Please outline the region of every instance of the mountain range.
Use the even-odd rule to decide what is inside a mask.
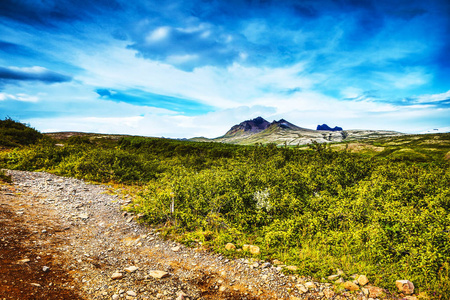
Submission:
[[[247,145],[259,143],[265,144],[270,143],[274,143],[278,145],[303,145],[315,142],[322,143],[337,142],[341,142],[345,140],[357,140],[380,137],[397,136],[404,134],[395,131],[377,130],[344,130],[340,127],[336,127],[332,128],[325,124],[317,126],[317,130],[309,129],[300,127],[283,119],[277,121],[269,122],[261,117],[245,121],[233,126],[222,136],[211,139],[204,138],[204,137],[190,139],[194,141],[207,141]]]

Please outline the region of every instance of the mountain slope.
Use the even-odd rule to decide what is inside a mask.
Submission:
[[[274,143],[278,145],[303,145],[315,142],[321,143],[336,142],[340,142],[346,140],[357,140],[380,137],[389,137],[402,135],[402,133],[393,131],[377,130],[348,130],[344,131],[326,130],[314,130],[300,127],[289,122],[283,119],[271,123],[260,117],[250,120],[248,120],[234,126],[223,136],[213,139],[211,141],[226,143],[249,145],[259,143],[265,144],[270,143]]]

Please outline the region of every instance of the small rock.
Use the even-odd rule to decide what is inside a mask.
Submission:
[[[220,285],[219,291],[221,292],[225,292],[226,291],[226,287],[222,285],[221,287]]]
[[[358,290],[359,289],[358,285],[357,285],[352,282],[348,281],[343,284],[343,285],[345,289],[352,291]]]
[[[180,251],[181,247],[179,246],[177,246],[170,249],[175,252],[176,252]]]
[[[263,269],[268,268],[272,265],[268,262],[266,262],[262,264],[261,267]]]
[[[22,259],[18,261],[17,260],[17,264],[22,264],[30,262],[30,259],[26,258],[24,259]]]
[[[136,292],[135,292],[131,290],[130,290],[126,292],[127,295],[132,297],[136,297],[137,296]]]
[[[289,299],[290,300],[301,300],[301,298],[297,297],[291,295]]]
[[[259,247],[254,245],[250,245],[249,248],[249,252],[253,255],[259,255],[260,253],[260,249]]]
[[[81,215],[80,213],[79,218],[85,220],[89,218],[88,214],[84,213],[82,214]]]
[[[396,283],[396,285],[399,291],[409,295],[414,293],[414,287],[413,283],[408,280],[397,280]]]
[[[340,284],[344,283],[344,279],[342,278],[340,278],[335,281],[336,284]]]
[[[332,298],[335,294],[335,292],[333,290],[329,289],[325,289],[323,292],[325,297],[328,299]]]
[[[114,280],[123,278],[123,274],[118,272],[114,273],[111,275],[112,280],[113,279]]]
[[[30,283],[30,285],[38,287],[42,287],[40,284],[36,283]]]
[[[169,276],[169,273],[164,271],[156,270],[151,270],[150,272],[149,270],[149,275],[154,278],[159,279],[161,279]]]
[[[117,300],[121,297],[119,295],[115,294],[112,296],[112,300]]]
[[[382,288],[371,286],[368,287],[369,293],[369,297],[372,298],[381,298],[383,296],[384,292]]]
[[[366,285],[369,281],[368,278],[364,275],[360,275],[357,280],[359,285],[362,286]]]
[[[276,265],[281,265],[284,263],[276,259],[274,261],[273,259],[273,264]]]
[[[45,266],[43,266],[42,270],[43,272],[47,272],[51,269],[49,267]]]
[[[287,266],[286,269],[292,271],[297,271],[298,269],[298,267],[296,266]]]
[[[304,293],[308,292],[308,288],[307,288],[303,285],[298,285],[299,292]]]
[[[236,248],[236,246],[235,245],[231,243],[227,243],[225,247],[226,250],[230,251],[234,251]]]
[[[124,269],[126,272],[131,273],[136,272],[134,271],[138,270],[138,267],[134,266],[129,266],[131,267],[128,267]]]
[[[339,275],[331,275],[327,277],[328,280],[333,281],[337,280],[339,277]]]
[[[305,287],[309,289],[313,289],[317,287],[316,286],[315,283],[311,282],[306,282],[304,285]]]

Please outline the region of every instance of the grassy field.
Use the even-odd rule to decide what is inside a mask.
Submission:
[[[245,243],[260,246],[262,259],[278,259],[290,265],[299,266],[297,273],[320,278],[334,273],[337,268],[344,270],[346,274],[365,274],[373,284],[394,290],[395,279],[408,279],[414,283],[418,291],[434,299],[450,299],[450,134],[403,136],[333,144],[314,144],[307,147],[277,147],[273,144],[253,146],[246,146],[125,136],[114,138],[99,135],[77,136],[57,140],[46,136],[37,141],[10,146],[0,154],[0,167],[27,170],[43,170],[60,175],[107,183],[122,183],[124,188],[136,191],[135,200],[125,208],[139,215],[141,221],[159,228],[162,234],[191,246],[201,246],[232,256],[251,256],[248,252],[226,251],[224,245],[230,242],[241,248]]]

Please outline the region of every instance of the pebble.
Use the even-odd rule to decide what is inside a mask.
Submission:
[[[124,270],[129,273],[133,273],[138,270],[138,267],[134,266],[131,266],[124,269]]]
[[[114,280],[123,278],[123,274],[118,272],[114,273],[111,275],[112,280],[113,279]]]
[[[132,297],[136,297],[137,296],[136,292],[135,292],[131,290],[130,290],[126,292],[127,295]]]
[[[161,279],[169,276],[169,273],[164,271],[158,270],[151,270],[150,272],[149,270],[149,275],[154,278],[159,279]]]
[[[43,272],[47,272],[51,269],[47,266],[43,266],[42,270]]]

